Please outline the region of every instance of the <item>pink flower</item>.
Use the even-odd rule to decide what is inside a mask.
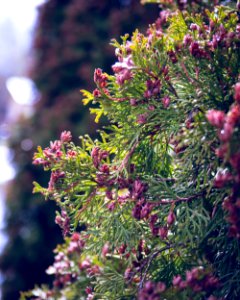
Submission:
[[[168,225],[172,225],[174,222],[176,218],[174,213],[172,212],[174,211],[170,211],[167,217],[167,223]]]
[[[168,231],[167,227],[161,227],[158,229],[158,233],[161,239],[165,239],[167,237]]]
[[[77,156],[77,152],[73,150],[68,150],[67,153],[67,157],[69,158],[73,158]]]
[[[123,58],[121,62],[116,62],[112,67],[112,68],[114,72],[114,73],[118,73],[121,72],[126,69],[132,69],[134,65],[132,59],[130,55],[125,58]]]
[[[234,105],[228,113],[227,115],[226,122],[232,125],[233,126],[235,126],[240,120],[240,106],[238,105]]]
[[[102,70],[100,68],[96,68],[98,69],[95,69],[94,76],[94,82],[100,86],[102,88],[106,87],[107,83],[107,75],[102,73]]]
[[[87,258],[81,262],[79,266],[80,270],[82,270],[87,269],[91,267],[91,263],[89,259]]]
[[[94,265],[90,268],[89,268],[86,270],[88,275],[90,276],[99,275],[101,273],[100,268],[98,265]]]
[[[130,280],[133,274],[134,274],[131,268],[128,268],[125,270],[124,277],[126,280]]]
[[[113,71],[117,74],[116,76],[116,80],[119,85],[123,85],[125,81],[126,81],[130,80],[133,76],[131,69],[132,69],[134,65],[130,54],[128,57],[122,58],[120,62],[116,62],[112,67]]]
[[[225,114],[224,112],[212,109],[207,112],[206,116],[210,124],[218,128],[222,128],[224,124],[225,118]]]
[[[238,82],[235,86],[235,92],[234,97],[237,103],[238,102],[240,105],[240,82]]]
[[[107,243],[109,242],[105,243],[102,249],[102,256],[105,257],[106,257],[106,256],[109,252],[109,243]]]
[[[93,92],[93,96],[96,98],[102,97],[101,96],[101,91],[100,93],[99,89],[95,89]]]
[[[229,172],[228,170],[221,170],[223,171],[218,171],[218,172],[215,177],[214,182],[214,186],[218,188],[221,188],[225,186],[228,182],[232,180],[232,176]]]
[[[182,279],[180,275],[176,275],[178,276],[174,276],[172,283],[173,283],[173,286],[177,286],[178,287],[182,281]]]
[[[159,94],[161,90],[161,83],[159,79],[150,80],[150,79],[146,81],[146,88],[147,88],[145,92],[144,93],[144,97],[149,98],[153,96],[155,96]]]
[[[226,142],[230,140],[232,136],[233,132],[234,129],[232,124],[228,123],[225,123],[223,128],[219,133],[218,135],[220,140],[223,142]]]
[[[139,114],[137,117],[137,123],[141,125],[145,124],[147,121],[147,114],[145,113],[143,114]]]
[[[135,200],[136,199],[140,198],[143,193],[144,192],[146,188],[146,184],[145,184],[141,181],[138,179],[136,179],[133,184],[132,191],[132,196]]]
[[[86,291],[87,294],[92,294],[92,288],[90,287],[86,287],[85,291]]]
[[[162,103],[165,109],[166,108],[170,105],[170,97],[168,96],[164,96],[162,99]]]
[[[200,28],[197,24],[193,23],[190,25],[190,30],[197,31],[199,31]]]
[[[72,136],[70,131],[63,131],[61,134],[61,135],[60,139],[62,143],[68,143],[72,140]]]
[[[42,158],[36,158],[33,160],[33,164],[36,165],[38,165],[43,164],[43,165],[47,162]]]
[[[208,56],[207,52],[205,51],[198,41],[192,41],[189,47],[189,50],[192,56],[200,58],[207,58]]]
[[[117,73],[116,80],[117,82],[120,86],[124,84],[126,80],[127,81],[130,80],[133,76],[132,72],[131,71],[127,69],[123,69],[118,75]]]
[[[50,144],[50,148],[53,152],[57,152],[56,151],[61,149],[61,142],[58,140],[57,140],[53,142],[51,140]],[[46,149],[48,149],[47,147]]]
[[[222,145],[218,148],[215,150],[215,152],[216,156],[220,158],[224,158],[224,157],[226,154],[228,150],[228,144],[224,144]]]
[[[146,218],[148,218],[152,208],[150,204],[147,203],[142,207],[141,212],[141,219]]]
[[[137,100],[133,98],[131,99],[130,100],[130,105],[133,106],[137,106]]]
[[[114,210],[116,206],[116,202],[112,202],[114,201],[110,202],[107,206],[107,207],[110,212]]]

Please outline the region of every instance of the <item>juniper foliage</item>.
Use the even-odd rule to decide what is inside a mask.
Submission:
[[[231,3],[227,6],[204,2],[204,6],[199,5],[200,1],[191,1],[183,7],[178,5],[180,1],[154,1],[179,10],[162,10],[159,19],[143,34],[136,30],[132,36],[126,35],[121,38],[121,42],[112,41],[118,61],[113,66],[113,75],[105,73],[100,69],[95,69],[94,78],[97,88],[91,93],[83,90],[84,104],[92,103],[96,105],[90,112],[96,114],[96,123],[105,114],[111,124],[99,131],[100,138],[94,141],[88,136],[80,137],[80,146],[71,143],[71,132],[63,132],[60,138],[45,149],[39,147],[33,162],[42,166],[52,173],[47,189],[35,183],[34,192],[40,192],[48,199],[54,199],[62,211],[56,217],[56,221],[62,228],[66,242],[57,248],[54,264],[47,271],[55,276],[54,287],[50,289],[46,287],[38,288],[22,295],[22,299],[32,298],[43,299],[185,299],[240,299],[240,263],[239,249],[240,227],[240,154],[239,150],[240,126],[239,40],[240,36],[239,3]]]

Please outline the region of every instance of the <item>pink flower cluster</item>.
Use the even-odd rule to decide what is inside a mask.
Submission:
[[[50,142],[50,147],[45,148],[40,154],[35,152],[33,160],[33,164],[38,165],[42,165],[46,168],[50,168],[55,165],[63,159],[64,153],[63,149],[65,144],[69,144],[72,140],[72,136],[70,131],[63,131],[61,134],[60,139],[53,142]],[[65,172],[60,170],[61,169],[57,169],[53,171],[52,171],[50,179],[48,186],[48,191],[49,193],[53,193],[56,186],[56,183],[61,179],[65,178]],[[76,151],[72,150],[68,150],[66,156],[66,157],[70,159],[76,156]]]
[[[94,168],[99,168],[102,160],[106,159],[109,155],[108,151],[102,150],[98,147],[94,147],[92,150],[91,155],[91,159],[92,157],[93,165],[96,167]]]
[[[229,48],[234,42],[240,38],[240,29],[238,24],[236,27],[236,32],[232,31],[228,32],[226,28],[225,28],[223,24],[218,24],[210,20],[209,25],[204,25],[200,27],[200,26],[194,23],[190,24],[190,30],[194,33],[189,33],[184,36],[183,41],[183,45],[188,48],[191,55],[197,58],[211,59],[211,54],[219,47],[225,48]],[[169,56],[174,62],[176,61],[173,54]]]
[[[161,294],[166,290],[166,286],[163,282],[159,282],[155,283],[150,281],[147,281],[144,286],[143,289],[141,289],[138,295],[138,300],[157,300],[161,299]]]
[[[212,274],[200,267],[196,267],[192,269],[187,271],[186,272],[186,276],[185,280],[179,275],[178,275],[174,277],[172,282],[174,287],[180,290],[181,291],[187,289],[191,289],[194,293],[207,292],[208,294],[213,292],[219,285],[219,280]],[[212,297],[215,297],[211,295],[209,299],[210,300],[217,299]]]
[[[68,216],[66,211],[64,210],[62,210],[61,213],[61,215],[58,214],[55,219],[55,223],[58,224],[63,231],[63,235],[66,236],[70,231],[70,218]]]
[[[63,145],[68,143],[72,140],[72,136],[70,131],[65,131],[61,133],[60,140],[57,140],[53,142],[50,142],[50,147],[48,147],[44,149],[41,158],[38,153],[35,153],[34,156],[33,160],[33,164],[38,165],[42,165],[45,167],[49,167],[57,162],[62,158],[63,154],[63,153],[62,149]]]
[[[234,97],[235,101],[226,115],[223,111],[209,110],[206,115],[209,122],[218,129],[218,136],[221,143],[220,147],[216,150],[216,154],[219,158],[224,160],[228,164],[228,168],[222,171],[220,171],[216,174],[214,183],[217,188],[222,188],[226,186],[232,187],[232,191],[229,197],[226,197],[223,203],[223,207],[227,213],[227,220],[230,224],[229,232],[233,236],[240,238],[240,192],[240,147],[239,137],[240,129],[240,83],[238,82],[234,88]]]
[[[156,79],[152,80],[148,79],[146,82],[146,91],[144,92],[144,96],[145,98],[149,98],[159,95],[161,90],[161,83],[159,79]]]
[[[115,63],[112,67],[113,70],[116,75],[116,80],[117,82],[120,86],[124,84],[126,82],[124,81],[129,81],[133,76],[131,70],[134,66],[134,64],[132,60],[131,55],[126,56],[128,57],[122,57],[120,56],[118,57],[120,61]]]
[[[62,288],[63,287],[70,284],[76,280],[78,275],[76,271],[74,271],[74,262],[63,252],[59,252],[55,257],[55,259],[53,265],[48,268],[47,271],[48,274],[53,274],[55,275],[55,279],[53,283],[54,287]]]
[[[75,232],[67,242],[66,247],[60,250],[60,252],[57,248],[57,253],[53,265],[48,268],[47,271],[48,274],[55,274],[55,279],[53,283],[54,288],[61,289],[67,286],[69,286],[77,280],[82,273],[88,278],[99,275],[101,272],[100,267],[92,262],[88,257],[83,259],[79,261],[82,252],[85,246],[88,236]],[[94,297],[93,289],[88,285],[85,290],[88,300],[93,299]],[[51,290],[47,292],[54,297],[55,289]],[[90,283],[87,280],[86,284]],[[76,261],[76,256],[78,258]]]
[[[206,115],[209,122],[209,123],[218,128],[218,136],[220,140],[223,144],[226,143],[230,142],[231,139],[234,132],[235,127],[238,127],[240,124],[240,102],[239,97],[240,83],[235,84],[235,93],[234,97],[236,101],[231,107],[228,113],[226,115],[224,112],[216,110],[209,110]]]
[[[101,88],[105,88],[107,85],[107,75],[103,73],[101,69],[100,68],[96,68],[98,69],[95,69],[94,76],[94,82]]]

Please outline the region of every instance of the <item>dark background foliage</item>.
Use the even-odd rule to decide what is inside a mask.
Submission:
[[[41,93],[41,100],[36,107],[36,114],[29,120],[20,120],[14,129],[14,134],[10,141],[11,148],[14,152],[14,162],[17,167],[17,174],[14,180],[9,184],[7,198],[6,232],[8,236],[8,242],[3,253],[0,258],[0,269],[4,277],[2,288],[2,300],[14,300],[19,298],[19,291],[27,290],[33,288],[34,284],[43,283],[51,284],[51,278],[45,274],[45,269],[53,262],[53,255],[52,251],[62,239],[60,230],[54,222],[56,208],[54,203],[46,202],[38,195],[32,195],[32,182],[36,180],[46,186],[48,180],[48,176],[32,165],[32,155],[38,145],[47,146],[48,142],[57,138],[62,130],[71,130],[75,138],[84,132],[92,133],[96,128],[88,112],[81,104],[80,88],[89,89],[93,88],[92,75],[95,67],[101,67],[108,72],[113,61],[114,50],[109,45],[110,39],[128,32],[131,33],[137,26],[141,29],[146,28],[147,24],[153,22],[157,15],[156,7],[148,8],[141,6],[138,0],[100,0],[50,0],[40,8],[38,24],[34,41],[35,65],[31,72],[31,76],[34,80]]]

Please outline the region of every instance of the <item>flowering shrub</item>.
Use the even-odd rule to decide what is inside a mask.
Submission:
[[[96,105],[91,111],[96,117],[96,123],[103,114],[109,118],[110,125],[99,132],[100,139],[94,141],[88,136],[81,137],[81,145],[77,146],[71,140],[71,133],[66,131],[46,149],[39,147],[33,162],[51,173],[49,184],[45,189],[36,182],[34,190],[55,201],[61,209],[55,220],[61,227],[65,236],[65,244],[57,248],[55,262],[47,271],[56,277],[53,288],[35,288],[32,292],[23,294],[21,298],[30,297],[40,299],[206,299],[240,299],[240,264],[239,249],[240,227],[239,215],[240,205],[240,84],[239,80],[240,42],[239,5],[230,7],[214,6],[211,1],[202,8],[198,1],[175,1],[157,1],[163,4],[177,6],[179,10],[162,10],[159,19],[150,27],[145,35],[136,30],[131,37],[124,35],[121,43],[113,41],[118,61],[113,65],[113,75],[106,74],[100,69],[95,69],[94,78],[97,87],[92,93],[83,90],[84,104],[91,102]]]

